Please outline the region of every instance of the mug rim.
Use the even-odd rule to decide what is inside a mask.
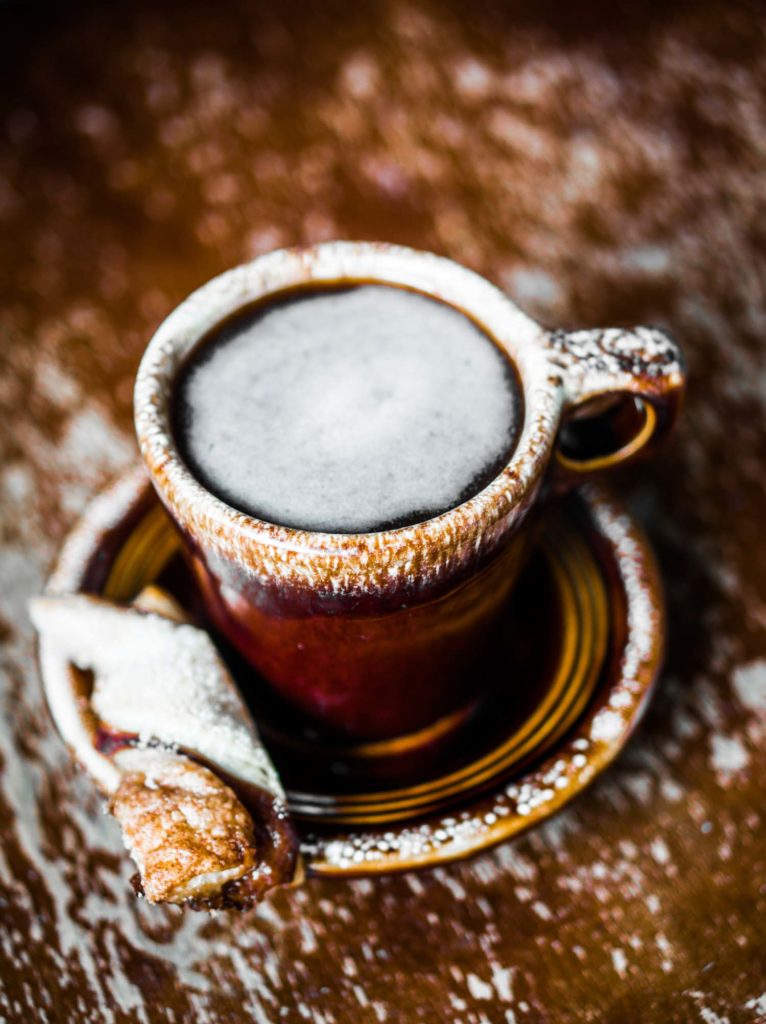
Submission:
[[[333,241],[305,247],[275,250],[219,274],[188,296],[163,321],[148,344],[137,373],[134,396],[135,425],[140,448],[156,490],[175,520],[192,538],[212,545],[221,553],[264,575],[312,575],[317,560],[324,562],[326,580],[335,591],[361,582],[372,573],[398,577],[409,566],[409,573],[421,572],[424,564],[439,572],[467,553],[495,546],[526,514],[532,504],[555,441],[564,399],[561,375],[549,359],[548,332],[487,279],[446,257],[389,243],[362,241]],[[368,533],[332,533],[277,525],[235,509],[205,487],[184,463],[173,437],[171,407],[176,375],[191,352],[225,320],[258,301],[306,286],[377,283],[407,288],[444,302],[471,318],[505,352],[515,368],[522,396],[523,418],[514,448],[502,469],[482,490],[446,512],[410,525]],[[349,574],[349,561],[359,563]]]

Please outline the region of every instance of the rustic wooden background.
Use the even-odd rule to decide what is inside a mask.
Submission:
[[[378,1022],[747,1022],[766,1020],[766,545],[764,538],[766,449],[766,20],[756,5],[516,2],[263,3],[135,2],[87,6],[7,3],[0,7],[0,632],[3,643],[0,820],[0,1018],[12,1022],[243,1021]],[[667,585],[671,633],[667,666],[648,719],[614,770],[568,810],[534,833],[462,866],[372,882],[310,883],[241,917],[153,909],[134,901],[117,832],[54,734],[43,707],[25,601],[41,587],[61,539],[91,494],[134,458],[130,388],[140,354],[156,323],[193,287],[233,263],[276,246],[339,236],[390,239],[444,252],[490,276],[531,313],[558,327],[651,321],[671,327],[688,352],[692,384],[684,424],[664,458],[623,482],[657,546]]]

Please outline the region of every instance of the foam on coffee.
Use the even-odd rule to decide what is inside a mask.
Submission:
[[[176,436],[184,459],[206,486],[233,507],[273,523],[312,530],[349,533],[366,532],[417,522],[452,508],[485,486],[505,463],[515,443],[520,405],[513,367],[498,347],[466,316],[445,304],[393,286],[360,285],[324,291],[312,290],[245,312],[204,343],[178,379],[175,404]]]

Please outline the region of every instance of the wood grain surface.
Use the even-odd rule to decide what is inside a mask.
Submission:
[[[0,1019],[11,1022],[390,1022],[749,1022],[766,1020],[766,547],[764,540],[766,433],[766,19],[757,6],[729,4],[435,3],[413,0],[378,3],[134,3],[0,6],[0,629],[3,677],[0,734]],[[96,488],[135,459],[130,390],[141,351],[156,324],[187,292],[223,268],[276,246],[332,237],[384,238],[447,253],[499,282],[521,306],[553,327],[652,322],[672,329],[688,353],[691,385],[683,424],[667,453],[621,482],[655,541],[666,582],[671,633],[666,670],[645,724],[609,775],[545,827],[470,862],[422,874],[354,882],[314,881],[273,898],[248,915],[195,915],[135,901],[118,833],[51,728],[43,703],[25,601],[40,589],[63,536]]]

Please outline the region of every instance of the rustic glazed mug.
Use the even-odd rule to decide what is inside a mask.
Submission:
[[[221,275],[192,294],[162,323],[145,352],[136,383],[135,410],[138,441],[156,491],[181,533],[211,621],[283,697],[322,724],[352,737],[387,738],[417,731],[468,702],[482,685],[466,669],[503,609],[528,547],[541,497],[629,459],[655,445],[675,419],[684,383],[683,361],[675,343],[661,331],[646,327],[551,333],[521,312],[502,292],[477,274],[436,255],[383,244],[332,242],[310,248],[276,251]],[[523,403],[523,421],[515,449],[499,475],[475,496],[445,513],[412,526],[363,534],[320,533],[278,526],[238,512],[205,488],[182,461],[172,430],[173,386],[181,366],[221,323],[248,306],[284,292],[359,282],[406,287],[447,303],[471,318],[507,354],[516,370]],[[607,446],[592,439],[595,425],[609,428]],[[512,652],[507,652],[507,674],[512,680]]]

